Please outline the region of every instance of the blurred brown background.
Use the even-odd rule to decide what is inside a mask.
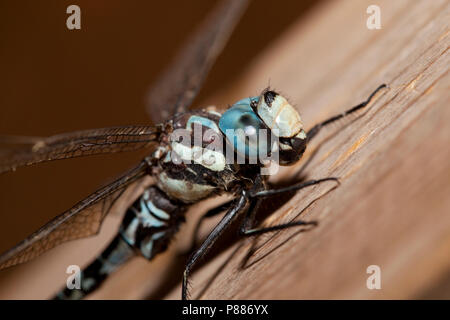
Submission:
[[[55,0],[35,1],[0,1],[0,134],[46,136],[68,131],[131,124],[146,124],[150,121],[144,109],[144,101],[147,88],[176,52],[183,40],[217,2],[208,0],[184,1],[67,1]],[[22,169],[0,176],[0,252],[5,251],[60,213],[139,161],[144,154],[140,152],[59,161]],[[289,26],[309,11],[318,1],[284,1],[275,3],[269,0],[258,0],[251,4],[226,49],[219,58],[196,102],[199,106],[204,98],[231,84],[243,74],[247,65]],[[81,30],[67,30],[66,25],[66,7],[75,3],[81,7]],[[0,282],[11,274],[12,270],[0,272]],[[226,106],[234,101],[215,101],[220,106]]]

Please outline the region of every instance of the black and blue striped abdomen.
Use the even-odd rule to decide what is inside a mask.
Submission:
[[[164,251],[172,238],[174,233],[178,231],[179,226],[184,220],[184,214],[187,206],[175,203],[156,187],[149,187],[144,193],[128,210],[121,225],[119,232],[125,241],[147,259],[150,259],[160,252]]]
[[[104,251],[88,266],[81,273],[81,289],[72,289],[66,288],[60,291],[55,297],[55,299],[81,299],[98,288],[109,275],[115,271],[133,257],[137,255],[150,260],[157,254],[165,250],[184,219],[184,214],[186,210],[186,206],[172,201],[162,192],[156,187],[150,187],[140,196],[126,212],[118,233]]]

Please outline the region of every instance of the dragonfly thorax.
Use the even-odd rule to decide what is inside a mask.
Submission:
[[[232,163],[227,163],[223,147],[224,138],[218,126],[220,113],[201,110],[179,114],[167,122],[169,129],[163,135],[159,148],[152,154],[157,161],[156,175],[158,187],[171,197],[186,203],[192,203],[216,193],[220,193],[229,190],[235,178],[236,170]]]

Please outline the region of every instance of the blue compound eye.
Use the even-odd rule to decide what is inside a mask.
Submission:
[[[251,98],[249,98],[238,102],[225,112],[219,120],[219,128],[225,135],[229,143],[233,146],[235,151],[248,158],[257,158],[261,148],[265,148],[264,152],[267,152],[267,141],[266,137],[268,132],[267,128],[263,122],[254,112],[250,106]],[[260,131],[262,129],[265,131]]]

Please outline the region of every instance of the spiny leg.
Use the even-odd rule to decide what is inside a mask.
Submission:
[[[308,143],[315,136],[317,135],[322,128],[330,124],[351,114],[363,108],[370,103],[374,96],[382,89],[387,87],[387,85],[385,84],[381,84],[375,91],[371,93],[367,100],[353,107],[342,113],[332,117],[316,125],[310,129],[307,133],[307,137]]]
[[[339,179],[335,177],[329,177],[325,178],[316,180],[310,180],[303,182],[298,183],[290,186],[277,189],[273,189],[263,190],[251,193],[249,194],[250,198],[255,198],[266,197],[282,193],[299,190],[303,188],[321,183],[327,181],[334,181],[338,183],[336,184],[340,184]]]
[[[278,189],[264,190],[249,194],[251,198],[257,198],[259,199],[253,200],[251,208],[247,213],[241,226],[240,231],[241,235],[249,236],[284,229],[291,227],[303,225],[317,225],[316,221],[309,222],[301,221],[297,221],[268,227],[258,228],[253,228],[256,213],[261,202],[262,198],[282,193],[301,189],[310,186],[318,184],[322,182],[329,181],[336,181],[339,185],[339,179],[332,177],[316,180],[311,180],[283,188]]]
[[[245,208],[248,202],[248,196],[246,191],[242,191],[240,196],[233,204],[228,210],[222,219],[216,226],[208,236],[197,250],[192,254],[187,263],[183,274],[182,289],[182,299],[185,300],[188,298],[188,280],[191,270],[199,260],[201,258],[209,251],[212,246],[227,227],[231,224],[241,211],[241,210]]]

